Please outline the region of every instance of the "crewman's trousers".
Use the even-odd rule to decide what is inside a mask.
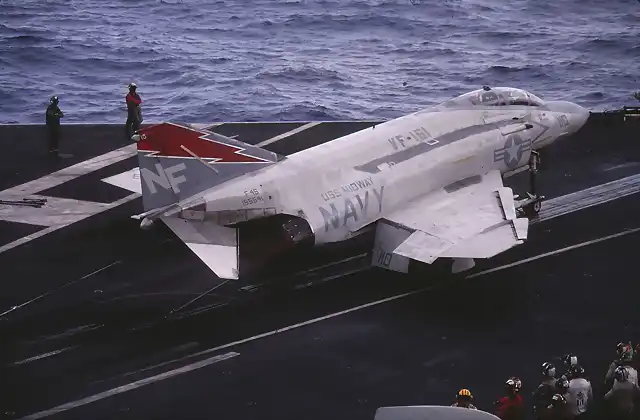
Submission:
[[[139,130],[140,124],[139,120],[137,118],[129,117],[128,116],[126,123],[126,134],[128,139],[131,140],[131,138],[135,132]]]
[[[57,125],[47,125],[48,131],[48,151],[53,154],[58,154],[59,144],[60,127]]]

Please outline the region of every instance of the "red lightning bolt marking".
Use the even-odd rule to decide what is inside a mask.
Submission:
[[[147,156],[194,159],[181,145],[202,159],[217,163],[253,163],[268,162],[268,160],[240,153],[246,149],[205,138],[212,133],[201,131],[170,123],[163,123],[143,129],[139,131],[141,139],[137,145],[138,152],[145,152]]]

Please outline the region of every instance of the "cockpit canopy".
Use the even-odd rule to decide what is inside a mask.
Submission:
[[[521,89],[506,87],[500,87],[490,88],[485,86],[484,88],[464,94],[441,104],[447,107],[452,107],[473,105],[492,106],[540,106],[544,105],[544,101],[535,95]]]

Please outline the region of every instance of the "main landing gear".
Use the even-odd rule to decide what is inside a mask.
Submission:
[[[545,197],[537,194],[536,189],[536,177],[540,161],[539,153],[532,150],[529,162],[530,188],[532,192],[527,192],[526,198],[516,201],[516,209],[520,214],[530,218],[536,218],[541,209],[542,203]],[[519,196],[515,196],[514,198],[519,198]]]

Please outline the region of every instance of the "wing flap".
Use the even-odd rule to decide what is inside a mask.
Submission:
[[[522,240],[526,240],[528,237],[529,220],[526,218],[517,218],[512,221],[516,234],[517,239]]]
[[[439,237],[428,234],[419,230],[416,230],[401,244],[394,250],[396,254],[419,261],[430,264],[437,259],[440,254],[453,245],[453,243]]]
[[[528,218],[517,218],[513,193],[511,189],[503,186],[499,171],[491,171],[480,178],[478,182],[461,182],[454,184],[412,203],[408,207],[390,215],[387,219],[413,231],[410,236],[393,251],[396,254],[430,264],[440,257],[463,258],[489,258],[519,244],[528,236]]]
[[[217,225],[210,222],[202,221],[187,220],[175,217],[162,217],[163,222],[186,244],[189,249],[201,259],[218,277],[226,279],[239,279],[239,253],[237,229]]]
[[[387,219],[400,224],[414,230],[419,230],[453,243],[469,238],[504,220],[501,204],[501,198],[496,191],[501,188],[505,190],[503,194],[511,193],[511,189],[503,187],[499,171],[491,171],[472,183],[461,181],[455,183],[412,203],[407,207],[390,215]]]
[[[513,220],[517,218],[515,207],[515,203],[513,193],[511,189],[503,187],[498,189],[498,194],[500,201],[504,218],[507,220]]]
[[[491,229],[466,241],[460,243],[444,251],[440,256],[442,257],[465,258],[490,258],[511,248],[524,242],[518,239],[515,234],[515,230],[511,222]]]

